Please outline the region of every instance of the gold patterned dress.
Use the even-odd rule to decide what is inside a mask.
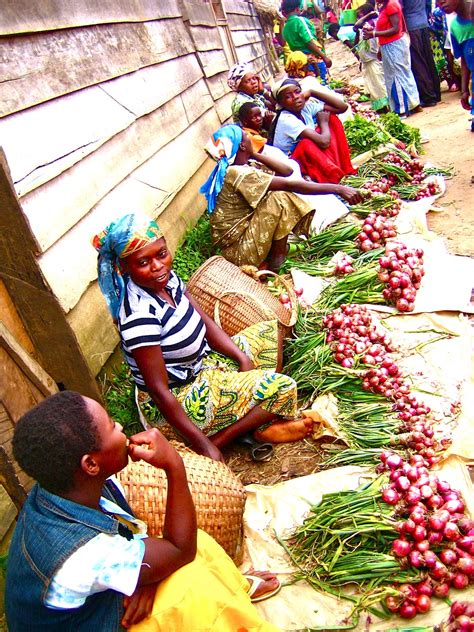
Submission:
[[[221,250],[223,256],[236,265],[260,265],[266,258],[274,240],[282,239],[292,232],[299,234],[307,232],[312,210],[305,202],[294,193],[281,191],[267,191],[274,174],[250,165],[235,165],[228,168],[222,189],[217,197],[216,206],[210,217],[213,241]]]

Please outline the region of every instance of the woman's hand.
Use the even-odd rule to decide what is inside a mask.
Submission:
[[[255,366],[254,365],[250,358],[244,354],[242,358],[242,359],[239,360],[239,370],[240,372],[244,372],[254,370]]]
[[[326,56],[322,56],[322,60],[325,64],[328,69],[331,68],[332,64],[332,63],[331,59]]]
[[[133,435],[130,439],[128,450],[130,458],[134,461],[143,460],[156,467],[166,470],[176,464],[181,458],[175,449],[162,434],[157,428],[150,428],[149,430]]]
[[[324,124],[329,124],[330,114],[330,112],[324,110],[320,110],[316,115],[316,119],[321,128]]]
[[[373,38],[374,36],[374,29],[369,25],[364,25],[362,32],[363,36],[363,39],[367,40]]]
[[[211,440],[204,438],[207,440],[202,442],[193,444],[193,450],[198,454],[205,456],[214,460],[225,464],[225,460],[222,454],[218,448],[213,444]]]
[[[471,108],[470,103],[470,96],[468,91],[463,91],[460,96],[461,96],[460,102],[463,109],[470,111]]]
[[[335,192],[339,195],[351,205],[359,204],[363,199],[362,195],[360,191],[349,186],[339,185],[338,190]]]
[[[133,594],[129,598],[127,595],[124,599],[124,615],[121,622],[124,628],[128,628],[133,625],[138,623],[144,619],[150,616],[153,608],[154,599],[157,588],[157,583],[153,583],[137,587]]]

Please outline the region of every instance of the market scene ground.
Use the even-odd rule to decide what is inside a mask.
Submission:
[[[422,135],[430,141],[423,145],[422,161],[429,161],[434,164],[454,167],[454,175],[449,181],[445,193],[436,204],[438,211],[429,213],[427,219],[429,228],[445,239],[448,249],[453,254],[474,257],[474,152],[471,147],[469,115],[460,109],[458,93],[450,93],[445,82],[442,86],[442,101],[434,108],[428,108],[408,119],[409,124],[420,128]],[[288,479],[318,471],[320,450],[312,441],[276,446],[274,458],[264,463],[255,463],[241,445],[230,446],[226,453],[231,468],[238,473],[244,483],[274,484]],[[340,42],[329,42],[327,46],[333,65],[331,74],[361,88],[363,84],[360,77],[358,63],[348,49]]]
[[[123,214],[88,239],[98,253],[98,284],[121,339],[121,348],[98,377],[105,404],[66,389],[42,400],[18,420],[12,443],[16,461],[37,484],[32,487],[13,535],[8,556],[2,554],[0,579],[12,632],[34,630],[40,617],[48,621],[40,629],[171,630],[254,632],[329,630],[428,632],[474,631],[474,395],[473,378],[474,306],[474,157],[470,114],[460,107],[459,95],[442,82],[441,101],[400,113],[372,111],[355,57],[341,41],[328,40],[324,52],[332,61],[328,83],[335,91],[303,93],[300,83],[275,76],[271,93],[243,63],[230,68],[228,83],[236,91],[249,75],[261,89],[247,111],[259,120],[255,135],[243,125],[222,125],[205,147],[217,164],[200,190],[206,197],[208,210],[189,231],[173,256],[158,222],[137,212]],[[280,105],[275,121],[300,126],[294,147],[282,153],[287,163],[265,158],[266,131],[261,130],[266,104]],[[250,298],[265,313],[236,328],[242,303]],[[322,171],[336,168],[337,178],[319,181],[305,152],[322,157]],[[289,154],[304,175],[290,187]],[[309,101],[313,127],[308,138],[302,112]]]

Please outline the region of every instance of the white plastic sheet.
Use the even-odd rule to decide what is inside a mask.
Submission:
[[[245,531],[245,558],[242,568],[247,568],[251,564],[256,568],[268,568],[277,573],[283,582],[289,579],[294,569],[284,550],[275,538],[275,532],[280,535],[288,533],[303,521],[310,503],[317,503],[324,493],[355,488],[365,480],[371,471],[366,468],[348,466],[330,470],[284,482],[273,486],[253,485],[247,486],[247,499],[244,517]],[[308,628],[335,629],[342,628],[351,609],[350,602],[317,592],[303,581],[290,586],[284,586],[278,595],[256,605],[264,617],[282,630],[304,630]],[[451,457],[439,472],[439,476],[463,493],[469,512],[474,516],[474,499],[472,485],[466,466],[459,458]],[[362,614],[355,631],[377,632],[407,626],[407,621],[394,616],[386,621]],[[423,626],[432,626],[447,618],[450,608],[442,601],[434,598],[432,608],[426,615],[418,615],[410,625]],[[474,600],[474,586],[464,591],[451,591],[450,598],[462,600]]]

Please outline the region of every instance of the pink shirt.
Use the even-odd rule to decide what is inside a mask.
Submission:
[[[376,31],[384,31],[393,27],[390,21],[390,16],[397,15],[399,16],[399,28],[397,33],[386,37],[382,36],[378,36],[379,44],[382,45],[395,41],[401,38],[404,32],[402,10],[398,0],[388,0],[388,2],[384,8],[380,12],[376,25]]]

